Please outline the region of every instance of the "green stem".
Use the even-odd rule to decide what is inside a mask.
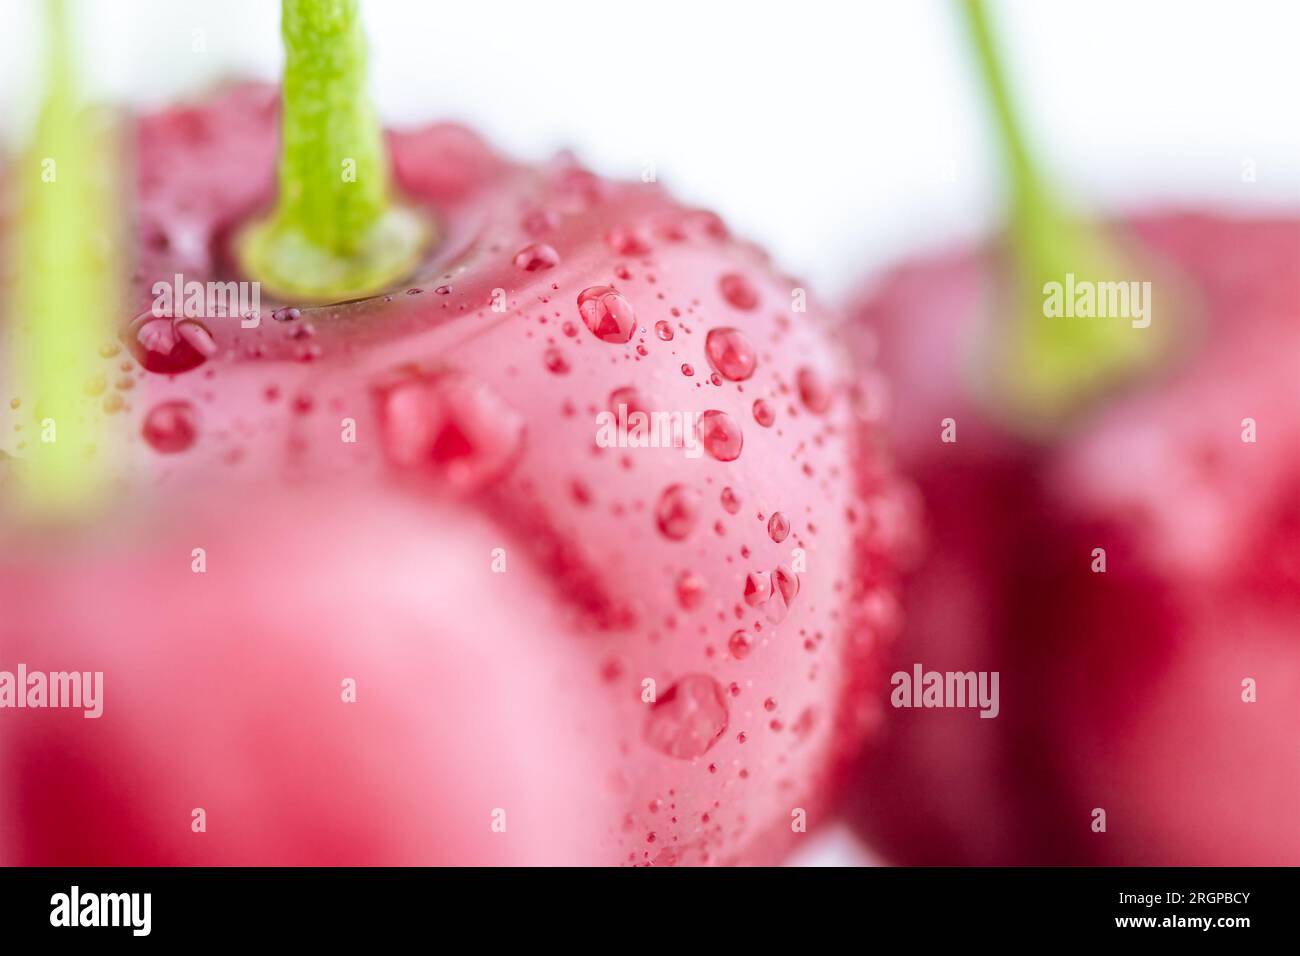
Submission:
[[[282,32],[286,58],[283,85],[278,202],[270,218],[246,230],[238,246],[245,271],[279,296],[320,301],[336,300],[375,293],[401,280],[414,269],[432,234],[428,222],[414,211],[393,202],[382,132],[365,92],[366,50],[357,0],[282,0]]]
[[[101,499],[107,485],[113,433],[91,385],[103,368],[96,352],[111,336],[112,310],[119,300],[116,223],[113,196],[117,149],[102,119],[81,108],[77,95],[73,52],[63,0],[46,0],[46,91],[32,141],[20,165],[19,204],[13,235],[16,264],[10,311],[13,371],[19,390],[27,448],[16,474],[22,501],[30,513],[62,518],[83,511]]]
[[[1046,179],[1027,144],[996,48],[994,35],[981,0],[960,0],[982,87],[996,127],[1010,199],[1007,241],[1014,273],[1005,304],[1008,312],[986,360],[991,367],[990,396],[1023,431],[1051,430],[1125,379],[1138,373],[1165,354],[1168,327],[1162,323],[1140,328],[1125,319],[1048,316],[1044,308],[1049,283],[1065,284],[1071,274],[1075,284],[1150,281],[1159,270],[1154,263],[1096,225],[1076,217]],[[1164,313],[1168,315],[1173,302],[1166,299]]]

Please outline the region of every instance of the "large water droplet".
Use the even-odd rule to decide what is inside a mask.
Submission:
[[[158,317],[147,311],[133,321],[126,336],[126,344],[138,362],[149,371],[164,374],[178,374],[195,368],[216,353],[217,347],[208,328],[194,319],[175,320],[167,317]]]
[[[669,756],[681,759],[691,759],[701,756],[713,746],[726,730],[729,717],[728,707],[721,687],[714,678],[703,674],[691,674],[683,677],[666,690],[651,707],[645,724],[644,739],[653,748]]]
[[[640,393],[634,386],[624,386],[614,390],[610,395],[608,401],[609,410],[617,416],[623,414],[620,410],[620,406],[624,407],[628,416],[635,411],[646,412],[647,406]]]
[[[706,337],[705,348],[706,354],[713,368],[726,379],[733,381],[745,381],[753,375],[757,360],[754,349],[745,335],[735,328],[716,328],[709,331]]]
[[[742,660],[749,656],[753,646],[753,640],[746,630],[737,630],[730,637],[728,641],[728,647],[731,654],[736,660]]]
[[[680,606],[686,610],[691,610],[699,606],[703,599],[705,586],[704,581],[699,575],[692,571],[687,570],[680,573],[676,581],[676,592]]]
[[[797,374],[797,385],[801,400],[805,406],[811,411],[818,414],[824,413],[829,407],[831,402],[831,391],[818,372],[808,367],[801,367]]]
[[[752,572],[747,575],[743,592],[745,603],[751,607],[760,607],[767,601],[770,594],[770,585],[768,576],[757,572]]]
[[[526,245],[514,256],[514,265],[521,270],[529,272],[543,271],[551,268],[559,263],[560,257],[554,248],[548,244],[539,242]]]
[[[679,484],[668,486],[661,495],[656,508],[656,521],[659,529],[664,536],[672,540],[681,540],[687,537],[695,527],[699,516],[698,494],[691,489]]]
[[[623,227],[616,227],[607,233],[606,241],[610,249],[618,255],[636,256],[645,255],[652,250],[647,236],[642,229]]]
[[[790,525],[788,519],[779,511],[773,513],[770,517],[768,523],[768,531],[770,536],[773,541],[779,543],[785,540],[789,533],[790,529]]]
[[[390,461],[402,468],[428,471],[462,492],[479,489],[508,471],[522,446],[524,431],[523,419],[486,386],[460,373],[448,372],[431,375],[418,375],[378,389],[383,444]]]
[[[636,319],[633,308],[626,298],[613,287],[593,285],[579,294],[577,301],[580,314],[588,329],[600,340],[622,345],[630,340],[636,329]]]
[[[800,585],[798,575],[785,565],[780,565],[773,571],[771,579],[774,590],[780,594],[787,605],[792,603],[799,591]]]
[[[142,434],[147,443],[158,453],[171,454],[186,450],[194,444],[198,433],[196,412],[190,402],[182,400],[162,402],[154,407],[146,414],[142,427]]]
[[[719,461],[728,462],[739,458],[743,444],[743,436],[739,426],[732,417],[724,412],[716,410],[710,410],[703,413],[700,422],[700,438],[704,448],[709,455]]]
[[[747,278],[737,273],[730,273],[722,276],[719,281],[720,290],[725,300],[735,308],[745,311],[753,310],[759,303],[759,295]]]
[[[770,404],[762,398],[755,400],[752,407],[754,417],[756,422],[764,428],[771,427],[775,419],[775,414]]]

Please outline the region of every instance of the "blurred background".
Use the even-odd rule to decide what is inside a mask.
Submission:
[[[652,161],[659,179],[687,202],[709,206],[823,293],[839,297],[869,273],[906,253],[978,234],[1000,215],[997,160],[951,4],[942,1],[845,3],[834,0],[787,3],[605,2],[528,3],[511,0],[453,4],[366,0],[373,97],[389,123],[463,119],[521,158],[538,159],[567,146],[605,175],[637,179]],[[1195,203],[1200,208],[1291,205],[1300,202],[1300,131],[1295,98],[1300,86],[1300,6],[1283,0],[1016,2],[990,4],[1002,31],[1008,69],[1044,159],[1066,184],[1103,208]],[[157,104],[195,95],[226,76],[277,77],[281,61],[277,4],[268,0],[83,0],[77,3],[88,82],[121,102]],[[7,142],[31,120],[30,88],[40,50],[26,39],[40,34],[35,0],[4,0],[0,41],[0,128]]]

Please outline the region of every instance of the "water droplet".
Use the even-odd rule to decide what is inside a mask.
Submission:
[[[780,594],[787,605],[791,604],[799,592],[800,584],[797,574],[785,565],[780,565],[772,572],[772,583],[774,590]]]
[[[683,375],[687,377],[691,377],[694,375],[694,371],[693,367],[689,364],[684,363],[681,367],[681,371]]]
[[[788,519],[779,511],[773,513],[769,519],[767,527],[769,534],[773,541],[779,543],[785,540],[789,533],[790,529],[790,525]]]
[[[620,409],[620,405],[625,406],[628,415],[635,411],[645,411],[646,407],[640,393],[635,387],[626,386],[615,389],[609,397],[609,410],[618,416]]]
[[[716,410],[708,410],[700,418],[700,438],[706,452],[716,460],[726,462],[739,458],[743,444],[743,436],[739,426],[732,417],[724,412]]]
[[[717,681],[708,675],[692,674],[683,677],[667,689],[651,707],[645,724],[644,739],[648,745],[669,756],[681,759],[691,759],[704,755],[726,731],[729,717],[728,707],[722,690]]]
[[[693,571],[686,570],[680,573],[676,582],[676,592],[680,606],[686,610],[691,610],[699,606],[703,599],[705,586],[702,578]]]
[[[157,452],[165,454],[179,453],[194,445],[198,433],[196,412],[188,401],[175,400],[161,403],[152,408],[145,417],[142,427],[142,434],[147,443]]]
[[[683,485],[674,484],[663,490],[656,508],[656,521],[659,529],[664,536],[672,540],[682,540],[689,535],[697,523],[699,511],[697,493]]]
[[[744,602],[751,607],[759,607],[767,601],[770,593],[769,576],[755,572],[751,572],[747,575],[744,587]]]
[[[729,273],[722,276],[719,281],[720,290],[725,300],[735,308],[746,311],[755,309],[759,302],[759,296],[751,283],[742,275],[735,273]]]
[[[273,320],[281,322],[296,321],[300,316],[300,310],[297,308],[280,308],[272,311],[272,316]]]
[[[755,351],[746,336],[735,328],[714,328],[707,333],[705,344],[706,354],[713,368],[726,379],[733,381],[743,381],[749,379],[754,373],[757,361]]]
[[[544,271],[553,267],[559,263],[560,257],[553,247],[545,243],[531,243],[521,248],[514,258],[514,265],[521,270],[529,272]]]
[[[381,428],[385,451],[390,461],[402,469],[425,470],[460,491],[476,490],[504,474],[512,466],[523,443],[524,427],[521,417],[486,386],[462,374],[449,372],[430,375],[415,375],[378,388]]]
[[[561,351],[557,348],[551,347],[546,350],[543,356],[544,363],[546,368],[553,373],[559,375],[566,375],[570,370],[570,364]]]
[[[753,414],[756,422],[763,427],[771,427],[774,422],[775,417],[775,413],[770,404],[762,399],[756,399],[753,404]]]
[[[652,250],[647,237],[642,230],[624,227],[617,227],[607,232],[606,241],[610,249],[616,254],[620,255],[635,256],[646,255]]]
[[[737,630],[730,637],[728,641],[728,647],[733,657],[738,660],[742,660],[749,656],[753,646],[752,637],[744,630]]]
[[[577,302],[580,314],[588,329],[600,340],[622,345],[630,340],[636,328],[636,319],[632,306],[624,296],[611,286],[594,286],[586,289],[578,296]]]
[[[724,487],[721,492],[720,500],[723,508],[730,514],[736,514],[740,509],[741,503],[739,498],[731,487]]]
[[[147,312],[135,319],[128,333],[127,344],[134,357],[147,370],[162,374],[177,374],[196,368],[216,353],[217,348],[209,330],[201,322],[191,319],[158,318]]]
[[[823,413],[829,408],[831,401],[831,392],[820,375],[811,368],[803,367],[797,372],[797,385],[801,400],[808,409],[817,414]]]
[[[674,337],[674,333],[670,324],[664,320],[659,320],[655,326],[655,331],[658,338],[663,341],[671,341]]]

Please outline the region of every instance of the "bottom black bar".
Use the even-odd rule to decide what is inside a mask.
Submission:
[[[1295,869],[779,869],[615,871],[591,870],[273,869],[0,869],[0,912],[5,938],[88,944],[110,941],[219,942],[384,939],[459,928],[491,940],[510,929],[538,939],[554,934],[573,940],[622,919],[631,936],[652,939],[691,927],[714,927],[731,944],[754,932],[763,937],[777,921],[813,937],[847,932],[864,942],[920,932],[926,941],[949,938],[988,942],[1082,937],[1186,942],[1196,937],[1230,946],[1239,941],[1295,937],[1297,879]]]

